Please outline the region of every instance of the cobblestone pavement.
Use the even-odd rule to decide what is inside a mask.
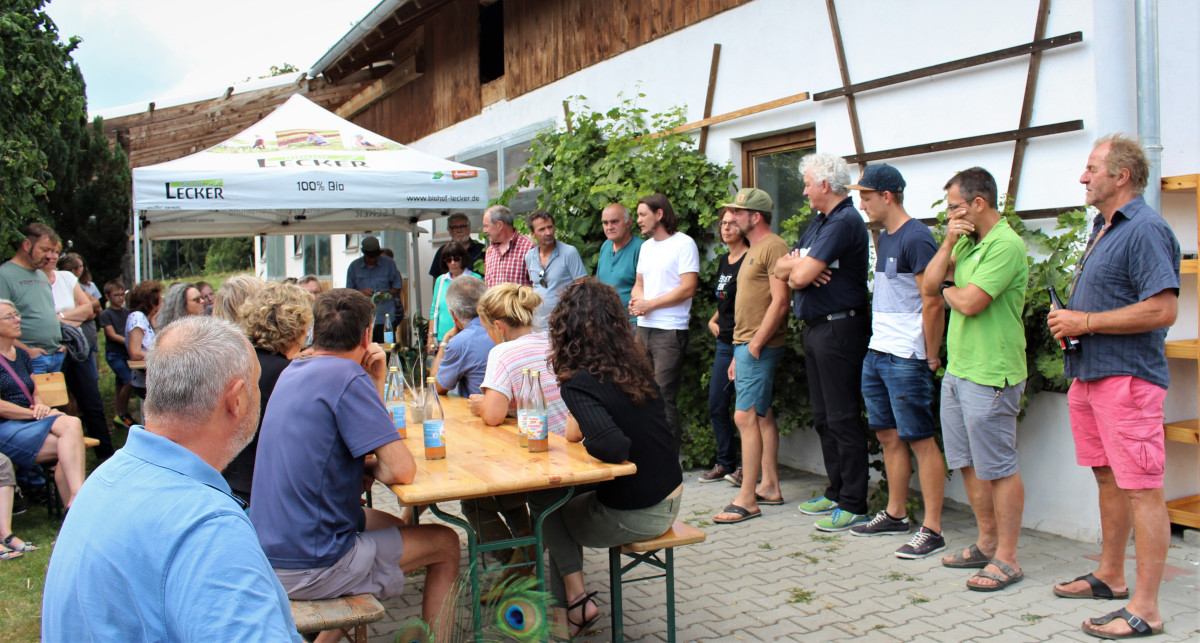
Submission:
[[[798,514],[795,505],[823,491],[823,477],[786,469],[781,472],[785,506],[762,506],[763,516],[737,525],[713,525],[710,518],[733,499],[736,491],[726,483],[697,484],[698,470],[685,473],[684,503],[679,518],[706,531],[708,541],[676,550],[677,641],[971,641],[1097,640],[1080,632],[1080,622],[1123,606],[1125,601],[1062,600],[1052,595],[1053,584],[1094,570],[1100,546],[1030,530],[1022,531],[1018,554],[1026,579],[998,593],[969,592],[964,583],[973,571],[942,568],[937,555],[914,561],[895,558],[891,553],[908,539],[903,536],[865,538],[818,532],[811,527],[814,518]],[[1193,537],[1186,544],[1178,529],[1173,536],[1160,601],[1167,634],[1152,641],[1200,641],[1200,548]],[[665,641],[665,597],[660,580],[626,585],[624,623],[627,641]],[[371,627],[371,641],[391,641],[403,620],[419,615],[421,576],[414,576],[404,595],[384,602],[389,617]],[[588,589],[600,591],[601,620],[579,641],[610,641],[606,551],[585,550]],[[944,512],[943,527],[950,552],[974,542],[974,521],[967,506],[953,504]],[[395,497],[383,487],[375,487],[376,508],[395,511]],[[1131,543],[1127,571],[1131,585],[1136,583]]]

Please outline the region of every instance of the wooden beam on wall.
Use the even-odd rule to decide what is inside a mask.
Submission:
[[[814,101],[822,101],[840,96],[863,92],[917,79],[968,68],[988,63],[1082,42],[1082,32],[1074,32],[1068,34],[957,60],[859,83],[816,93],[812,96]]]
[[[840,29],[835,7],[834,0],[825,0],[841,79],[844,87],[850,84],[849,76]],[[856,107],[854,94],[849,92],[845,94],[849,120],[856,154],[862,155],[864,150]]]
[[[394,70],[390,72],[384,77],[368,86],[341,105],[334,113],[340,117],[348,120],[365,110],[373,104],[398,90],[407,84],[421,77],[423,73],[418,64],[419,56],[414,56],[396,65]]]
[[[1054,124],[1006,131],[983,135],[962,138],[854,155],[845,157],[846,162],[852,164],[862,164],[871,161],[896,158],[1010,141],[1025,138],[1033,138],[1083,129],[1083,120],[1074,120]]]
[[[684,124],[665,132],[659,132],[648,135],[653,138],[667,134],[682,133],[696,130],[716,124],[759,113],[780,107],[808,100],[809,95],[806,91],[798,94],[756,105],[702,120]]]
[[[1041,51],[1034,51],[1030,56],[1021,114],[1019,119],[1018,128],[1025,128],[1029,126],[1032,120],[1032,109],[1042,56]],[[1020,180],[1027,140],[1023,139],[1017,139],[1006,192],[1009,202],[1015,203]],[[1040,0],[1035,27],[1034,41],[1038,41],[1044,38],[1047,20],[1050,9],[1050,0]]]
[[[721,44],[715,42],[713,49],[705,103],[703,115],[703,119],[709,119],[712,115],[712,106],[714,98],[721,48]],[[705,154],[708,132],[708,126],[703,126],[700,131],[700,136],[698,146],[698,150],[701,154]]]

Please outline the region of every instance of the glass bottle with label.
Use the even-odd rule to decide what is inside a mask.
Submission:
[[[540,371],[534,370],[530,372],[532,384],[527,415],[527,431],[528,447],[530,452],[543,452],[548,450],[548,429],[547,422],[548,418],[546,402],[540,379]]]
[[[385,388],[385,405],[392,419],[394,427],[402,438],[407,438],[406,421],[405,388],[403,379],[400,374],[397,366],[390,367]]]
[[[390,314],[385,314],[385,319],[383,331],[383,342],[387,344],[394,344],[394,329],[390,318]]]
[[[423,429],[426,460],[444,459],[446,455],[444,423],[444,417],[436,387],[436,381],[434,377],[428,377],[426,381],[423,414]]]
[[[517,393],[518,425],[518,431],[519,445],[522,447],[528,447],[527,417],[529,408],[529,400],[532,386],[530,374],[530,370],[526,368],[521,370],[521,377],[520,388]]]

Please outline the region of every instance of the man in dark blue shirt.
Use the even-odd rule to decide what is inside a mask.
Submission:
[[[1068,397],[1078,465],[1091,467],[1098,484],[1103,546],[1098,570],[1054,587],[1060,597],[1118,599],[1130,596],[1124,573],[1125,549],[1133,526],[1138,579],[1128,606],[1082,624],[1083,632],[1102,638],[1124,638],[1161,632],[1163,620],[1157,603],[1170,537],[1170,526],[1163,490],[1165,456],[1163,403],[1169,381],[1164,342],[1167,330],[1176,320],[1181,248],[1169,225],[1141,197],[1149,177],[1149,164],[1139,143],[1116,133],[1098,140],[1080,180],[1086,187],[1086,203],[1099,209],[1065,309],[1049,313],[1048,324],[1056,339],[1078,337],[1081,349],[1065,356],[1065,376],[1074,378]]]
[[[347,270],[346,287],[361,292],[371,298],[375,306],[372,342],[384,342],[384,330],[387,322],[391,323],[394,328],[398,327],[405,314],[403,305],[399,300],[403,285],[403,279],[393,259],[381,255],[382,251],[378,238],[369,236],[362,239],[360,246],[363,256],[351,262]]]
[[[794,292],[793,313],[804,322],[803,343],[814,425],[820,437],[829,483],[823,496],[801,504],[798,509],[806,515],[824,515],[814,526],[821,531],[844,531],[856,524],[867,522],[867,491],[868,469],[867,437],[861,414],[861,373],[871,331],[867,283],[869,239],[864,220],[849,198],[850,174],[845,160],[827,153],[805,156],[800,165],[805,184],[804,194],[817,214],[790,254],[777,262],[774,276],[786,280]]]

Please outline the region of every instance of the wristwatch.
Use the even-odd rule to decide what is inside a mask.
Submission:
[[[939,287],[939,294],[944,296],[944,292],[946,288],[956,285],[951,281],[946,281],[941,283]]]

